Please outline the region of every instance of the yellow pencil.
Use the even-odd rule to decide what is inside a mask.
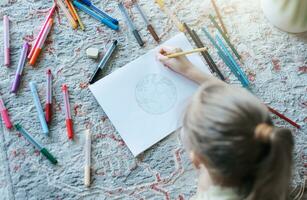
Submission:
[[[174,58],[179,56],[195,53],[205,51],[208,49],[206,48],[196,48],[198,49],[189,50],[191,51],[180,52],[172,54],[169,54],[165,56],[169,58]]]
[[[76,10],[74,6],[70,0],[68,1],[71,7],[73,12],[74,12],[78,22],[82,31],[86,30],[85,29],[85,28]]]

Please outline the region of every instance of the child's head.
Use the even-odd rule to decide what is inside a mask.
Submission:
[[[293,140],[291,132],[287,129],[281,129],[274,127],[267,108],[255,97],[246,90],[220,83],[213,83],[202,85],[193,98],[185,114],[183,125],[184,142],[186,142],[191,153],[193,162],[197,165],[204,164],[214,182],[223,186],[238,187],[248,200],[268,200],[275,199],[284,200],[286,196],[291,172]]]

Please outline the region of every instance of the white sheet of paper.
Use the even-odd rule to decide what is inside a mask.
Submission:
[[[187,79],[165,67],[156,59],[156,55],[161,47],[157,47],[144,55],[124,66],[90,86],[89,88],[119,133],[134,156],[136,156],[144,151],[180,127],[182,123],[181,120],[188,100],[197,89],[197,85],[193,82]],[[160,46],[169,46],[180,47],[185,51],[193,49],[193,48],[184,34],[180,33],[164,43]],[[187,56],[190,61],[206,73],[211,74],[207,66],[203,62],[198,54],[192,54]]]

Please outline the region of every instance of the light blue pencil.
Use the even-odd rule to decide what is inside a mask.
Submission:
[[[30,82],[29,85],[34,99],[34,103],[36,107],[38,113],[38,117],[41,124],[42,129],[44,134],[48,136],[49,132],[48,127],[46,122],[45,117],[42,106],[41,105],[38,94],[36,87],[36,86],[35,82]]]
[[[242,70],[240,66],[235,60],[223,42],[221,38],[221,37],[218,36],[220,35],[216,35],[216,39],[219,45],[222,47],[223,51],[226,55],[232,64],[235,69],[234,69],[237,73],[240,81],[244,87],[249,87],[250,84],[248,79],[244,72]]]
[[[218,55],[219,55],[224,62],[230,69],[235,76],[236,76],[243,86],[244,87],[248,87],[249,85],[248,79],[247,79],[242,78],[242,75],[238,69],[232,61],[230,57],[227,55],[226,54],[225,49],[221,49],[221,48],[216,42],[210,34],[208,30],[206,28],[202,28],[203,31],[207,37],[217,50]],[[225,47],[226,46],[220,45],[223,47]],[[247,82],[245,81],[247,80]]]

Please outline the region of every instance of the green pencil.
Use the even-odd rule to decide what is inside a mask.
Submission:
[[[228,45],[239,60],[241,60],[241,57],[235,48],[231,43],[229,39],[226,35],[222,30],[220,26],[217,23],[212,15],[209,15],[209,17],[213,24],[218,30],[222,36],[225,40]]]

